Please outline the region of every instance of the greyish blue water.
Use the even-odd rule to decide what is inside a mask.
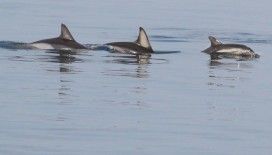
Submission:
[[[34,155],[39,154],[89,154],[104,155],[108,154],[163,155],[167,154],[206,155],[267,155],[272,153],[272,106],[271,102],[272,80],[272,38],[271,1],[249,1],[224,0],[214,1],[176,0],[172,1],[142,0],[131,1],[119,0],[111,1],[91,0],[73,1],[37,0],[19,1],[2,0],[0,4],[0,41],[30,42],[59,35],[60,23],[66,24],[79,42],[87,44],[101,44],[113,41],[135,41],[139,25],[143,26],[149,35],[153,49],[163,51],[181,51],[180,53],[162,54],[153,54],[151,58],[139,61],[131,56],[110,53],[106,51],[87,51],[69,54],[38,50],[21,50],[0,48],[0,154]],[[199,52],[209,46],[208,35],[215,35],[224,42],[241,43],[248,45],[262,56],[259,60],[248,61],[223,60],[216,63],[210,63],[209,56]]]

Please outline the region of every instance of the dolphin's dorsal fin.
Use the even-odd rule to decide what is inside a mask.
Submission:
[[[61,24],[61,33],[59,37],[63,39],[71,40],[75,40],[74,39],[70,32],[66,26],[65,24]]]
[[[211,43],[211,46],[214,46],[222,44],[222,43],[215,38],[216,37],[210,36],[209,35],[209,39]]]
[[[145,31],[141,26],[139,29],[139,35],[136,41],[135,42],[141,46],[147,48],[148,49],[152,49],[152,48],[147,35]]]

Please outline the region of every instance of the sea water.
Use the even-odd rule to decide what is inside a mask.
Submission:
[[[0,55],[0,154],[11,155],[57,154],[62,155],[72,154],[119,155],[123,154],[146,155],[184,154],[189,155],[269,155],[272,151],[272,127],[271,123],[272,95],[272,37],[271,2],[267,0],[251,1],[222,0],[218,1],[176,0],[171,1],[153,0],[138,0],[134,1],[118,0],[113,1],[89,0],[76,1],[72,0],[61,1],[49,0],[45,1],[37,0],[19,1],[1,0],[0,5],[0,38],[1,42]],[[78,52],[61,52],[20,49],[7,47],[10,41],[27,43],[60,35],[60,23],[66,24],[77,41],[84,44],[97,45],[115,41],[136,41],[139,26],[145,27],[155,53],[149,58],[138,58],[134,56],[114,53],[103,50],[90,50]],[[210,46],[208,35],[214,36],[224,43],[240,43],[251,47],[261,58],[249,61],[239,61],[228,58],[211,63],[209,55],[199,52]]]

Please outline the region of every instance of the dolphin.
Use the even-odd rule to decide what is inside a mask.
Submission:
[[[211,46],[208,48],[202,51],[203,52],[211,55],[211,59],[218,59],[222,57],[231,58],[245,58],[247,59],[258,58],[261,56],[257,54],[252,50],[252,49],[244,45],[238,44],[224,44],[216,39],[215,37],[211,36],[209,36],[209,39],[211,43]]]
[[[75,41],[75,40],[72,35],[68,29],[65,24],[61,24],[61,33],[59,37],[46,39],[41,40],[30,43],[30,46],[37,49],[54,50],[64,50],[81,49],[87,49],[85,46]]]
[[[149,54],[154,52],[152,48],[147,35],[145,31],[141,26],[139,29],[139,34],[137,40],[133,42],[113,42],[105,44],[107,46],[108,46],[111,51],[115,52],[131,54],[137,55],[142,54]]]

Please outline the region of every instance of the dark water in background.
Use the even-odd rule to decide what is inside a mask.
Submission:
[[[222,155],[233,154],[237,155],[252,154],[270,154],[272,150],[271,100],[272,80],[271,62],[272,58],[272,26],[270,1],[209,1],[157,1],[153,0],[139,1],[71,1],[44,1],[30,0],[25,2],[2,0],[0,4],[0,40],[5,41],[27,42],[57,36],[62,22],[67,24],[77,41],[86,44],[101,44],[113,41],[135,41],[139,25],[143,26],[149,35],[153,49],[161,51],[181,51],[180,53],[162,54],[155,54],[149,59],[110,53],[106,51],[83,51],[79,53],[58,53],[50,51],[32,50],[0,49],[0,154],[109,154],[193,154]],[[249,61],[224,60],[211,64],[209,56],[199,52],[209,46],[208,35],[214,35],[224,42],[244,43],[261,55],[260,59]]]

